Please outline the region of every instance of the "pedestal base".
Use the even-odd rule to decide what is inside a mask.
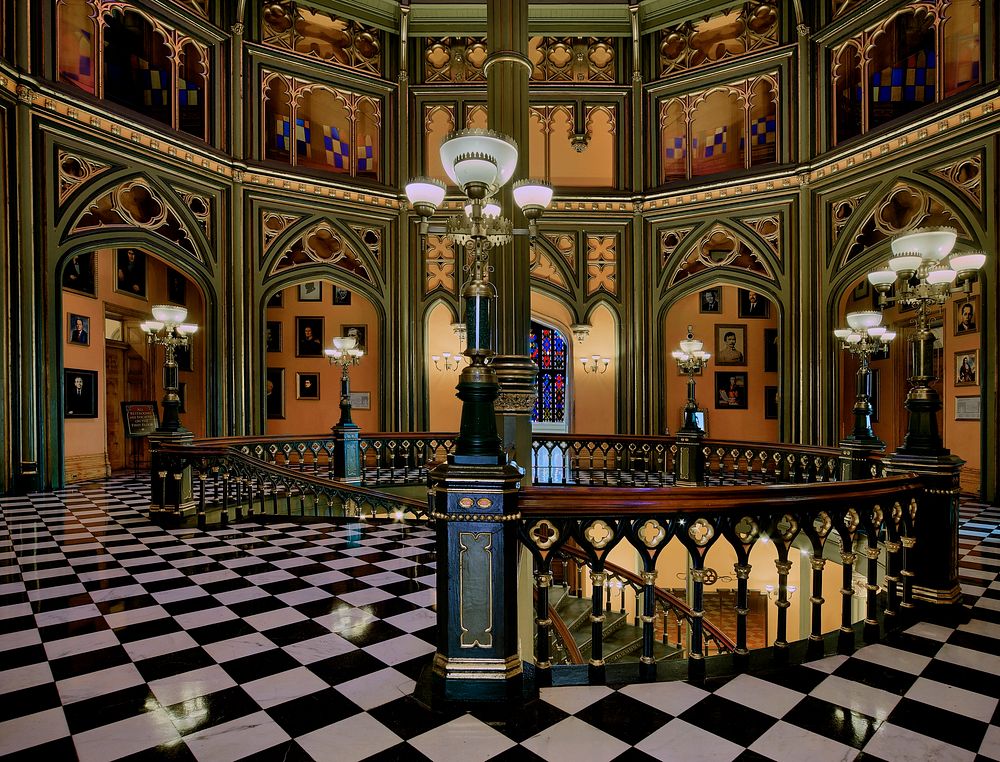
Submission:
[[[887,475],[916,473],[925,485],[925,493],[918,499],[914,527],[916,542],[913,549],[913,562],[909,564],[914,575],[912,591],[914,601],[923,605],[937,607],[958,606],[962,601],[962,594],[958,579],[958,534],[959,478],[963,460],[950,454],[928,455],[915,455],[898,450],[883,460]]]
[[[873,454],[884,450],[885,446],[884,442],[876,437],[847,437],[838,444],[841,450],[840,463],[840,480],[860,480],[873,478],[872,468],[877,464],[872,458]]]
[[[676,436],[677,448],[674,470],[676,486],[704,486],[705,482],[704,474],[705,466],[701,432],[687,432],[682,429]]]
[[[180,432],[156,432],[148,436],[151,454],[151,490],[150,519],[159,518],[165,525],[175,522],[179,522],[181,518],[195,512],[196,506],[193,495],[192,478],[192,468],[186,464],[178,468],[176,456],[165,454],[159,450],[163,445],[187,445],[193,441],[193,435],[190,431],[184,430]]]
[[[362,468],[360,460],[360,428],[354,423],[338,423],[332,430],[336,439],[334,454],[334,479],[350,484],[360,484],[362,480]]]

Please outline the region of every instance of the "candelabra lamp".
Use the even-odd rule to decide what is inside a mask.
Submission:
[[[528,223],[527,229],[516,229],[504,215],[496,195],[512,178],[518,163],[518,149],[513,140],[490,130],[468,129],[452,133],[444,139],[439,150],[445,172],[463,194],[462,211],[449,217],[443,226],[432,226],[431,218],[445,198],[446,187],[436,180],[420,178],[406,185],[406,194],[419,218],[420,234],[441,233],[464,251],[466,281],[461,290],[468,362],[459,375],[457,394],[463,405],[455,452],[429,474],[429,512],[436,521],[438,557],[438,639],[428,686],[431,702],[445,707],[454,702],[476,701],[487,707],[523,700],[523,671],[518,649],[517,532],[518,494],[522,473],[503,451],[494,408],[500,390],[495,365],[495,316],[497,291],[490,279],[492,249],[504,246],[516,235],[536,236],[536,221],[551,201],[552,189],[545,184],[526,180],[513,183],[513,198]],[[530,363],[520,376],[528,382],[518,395],[531,397],[535,368]]]
[[[910,419],[901,452],[920,455],[946,454],[938,429],[936,415],[941,408],[940,396],[930,385],[935,379],[933,364],[934,337],[929,329],[928,316],[931,310],[941,306],[956,292],[970,294],[972,279],[986,262],[986,254],[980,251],[952,252],[957,235],[953,228],[937,227],[918,229],[893,239],[891,245],[893,253],[886,266],[870,273],[868,279],[879,293],[880,305],[896,304],[917,308],[916,330],[910,341],[910,388],[905,404]]]
[[[915,473],[921,477],[926,490],[919,500],[915,537],[904,538],[920,549],[911,568],[914,574],[912,590],[914,604],[946,611],[961,611],[962,596],[957,571],[958,547],[958,498],[962,460],[943,447],[936,416],[941,407],[940,396],[930,384],[935,380],[933,361],[934,336],[929,329],[928,314],[948,301],[954,293],[971,294],[973,278],[986,262],[987,256],[983,251],[953,252],[957,236],[955,229],[939,227],[919,229],[892,239],[892,255],[885,266],[868,274],[869,281],[879,291],[881,304],[899,304],[916,308],[916,329],[910,341],[910,389],[904,404],[909,414],[906,434],[902,446],[882,461],[885,474]]]
[[[176,352],[178,348],[190,346],[191,338],[198,329],[197,324],[185,323],[187,308],[170,304],[152,306],[153,319],[144,321],[139,327],[145,332],[149,346],[164,346],[164,361],[162,379],[164,391],[162,420],[156,431],[149,436],[151,455],[151,517],[168,523],[179,520],[182,515],[194,507],[190,465],[169,460],[160,449],[164,444],[187,444],[193,440],[193,434],[181,424],[179,415],[181,402],[179,394],[179,379]]]
[[[596,374],[606,372],[609,366],[611,360],[607,357],[602,358],[600,354],[594,354],[589,358],[581,358],[580,362],[585,373],[591,373]]]
[[[678,452],[675,461],[675,481],[680,486],[696,486],[704,484],[704,454],[702,450],[702,439],[705,433],[698,424],[697,418],[698,406],[695,394],[696,385],[694,376],[705,368],[711,355],[703,349],[703,342],[694,337],[693,327],[688,325],[686,338],[681,341],[678,349],[671,353],[679,370],[687,375],[687,399],[684,409],[684,422],[677,435]]]
[[[454,333],[458,335],[459,339],[460,349],[459,353],[444,352],[440,355],[432,355],[431,359],[436,370],[443,372],[457,371],[462,367],[464,356],[461,352],[461,346],[464,342],[466,328],[464,323],[454,323],[451,327]]]
[[[360,443],[360,429],[353,421],[351,413],[352,407],[351,400],[349,368],[359,364],[364,354],[363,350],[357,346],[357,338],[352,335],[333,338],[333,347],[325,349],[324,353],[328,358],[331,365],[339,365],[341,369],[340,420],[332,429],[335,436],[334,461],[334,478],[349,483],[361,483]]]
[[[870,362],[873,355],[882,352],[896,336],[896,332],[882,325],[883,313],[876,311],[859,311],[846,314],[846,320],[849,327],[834,330],[835,337],[840,340],[842,349],[858,357],[859,367],[856,375],[854,415],[854,423],[852,431],[848,439],[862,443],[870,443],[883,447],[884,443],[874,435],[871,423],[872,411],[871,401],[872,397]]]

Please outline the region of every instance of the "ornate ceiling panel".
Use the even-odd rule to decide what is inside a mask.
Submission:
[[[717,223],[707,231],[679,264],[672,276],[670,286],[674,285],[695,274],[718,268],[738,269],[762,276],[773,282],[774,277],[763,256],[754,250],[728,228]]]
[[[445,291],[451,294],[457,294],[456,261],[456,252],[451,239],[436,235],[428,235],[426,241],[425,260],[426,266],[425,275],[424,294],[429,295],[439,290]]]
[[[602,235],[587,235],[587,296],[591,296],[601,290],[613,295],[617,295],[617,246],[618,238],[616,234]]]
[[[983,156],[981,152],[974,155],[965,157],[931,170],[931,174],[944,180],[959,190],[975,204],[976,208],[982,211],[982,176]]]
[[[371,283],[371,277],[363,261],[344,239],[342,235],[328,223],[321,222],[309,229],[290,246],[275,262],[271,270],[271,275],[293,268],[317,263],[332,266],[351,273]]]
[[[59,186],[58,205],[62,206],[69,197],[78,189],[95,177],[110,169],[111,165],[59,149],[58,154],[58,178]]]

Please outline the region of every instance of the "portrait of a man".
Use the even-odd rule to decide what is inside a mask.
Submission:
[[[349,306],[351,303],[351,291],[346,288],[340,286],[334,285],[333,290],[333,304],[336,306]]]
[[[753,290],[738,289],[739,318],[768,318],[770,303],[766,298]]]
[[[357,341],[357,347],[367,354],[367,325],[341,325],[341,335],[347,337],[354,337]]]
[[[63,272],[62,284],[63,288],[69,289],[92,297],[96,296],[96,281],[95,277],[96,253],[78,254],[71,258]]]
[[[318,302],[322,300],[322,284],[319,280],[305,283],[299,285],[298,290],[298,300],[301,302]]]
[[[977,323],[978,303],[978,297],[970,297],[966,300],[962,300],[955,303],[955,329],[954,334],[958,335],[974,333],[978,331]]]
[[[64,372],[64,413],[66,418],[97,418],[97,371],[66,368]]]
[[[711,288],[700,292],[700,313],[718,313],[721,309],[721,296],[720,289],[716,288]]]
[[[131,248],[116,251],[117,273],[116,289],[120,292],[144,299],[146,298],[146,255],[142,252]]]
[[[266,352],[280,352],[282,345],[282,325],[281,321],[270,321],[266,321],[265,338],[265,348]]]
[[[717,394],[716,399],[716,409],[747,409],[747,372],[715,372]]]
[[[90,325],[90,318],[85,316],[70,313],[68,317],[69,343],[87,346],[90,344],[90,335],[89,331]]]
[[[714,360],[717,365],[746,365],[746,360],[745,352],[746,348],[746,325],[725,325],[719,324],[715,326],[716,332],[716,348]]]
[[[281,419],[285,418],[284,409],[284,368],[266,368],[265,388],[265,411],[267,419]]]
[[[323,317],[296,317],[296,357],[323,357]]]
[[[173,269],[168,267],[166,272],[167,284],[167,301],[172,304],[181,305],[186,305],[186,294],[187,280],[183,274]]]
[[[319,384],[320,378],[318,373],[296,373],[297,390],[296,399],[315,400],[320,399]]]

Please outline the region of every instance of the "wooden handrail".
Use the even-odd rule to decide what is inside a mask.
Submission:
[[[765,509],[769,511],[807,501],[812,509],[830,505],[843,505],[854,497],[869,503],[883,497],[898,501],[900,497],[917,496],[924,488],[914,474],[906,474],[874,480],[757,486],[631,488],[579,486],[568,485],[556,487],[526,487],[519,493],[519,510],[526,516],[562,517],[567,516],[623,514],[644,515],[664,513],[691,513],[732,509]]]

